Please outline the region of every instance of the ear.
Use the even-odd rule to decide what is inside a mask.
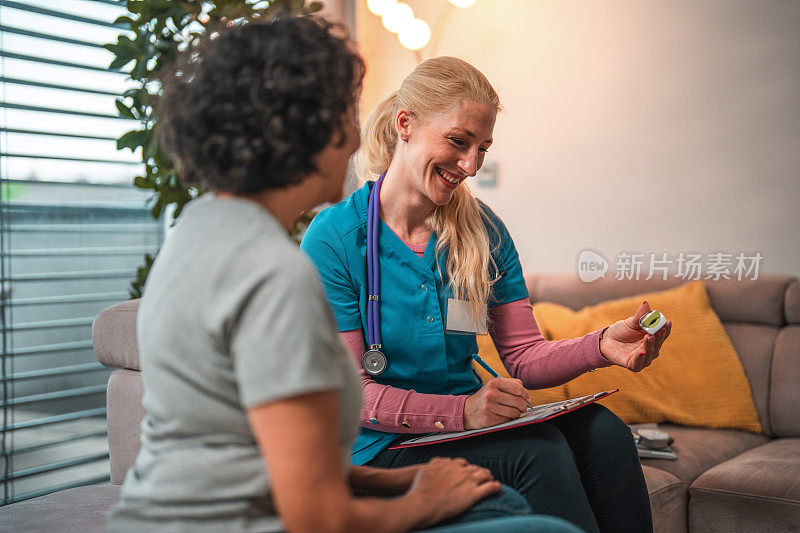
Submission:
[[[407,139],[411,132],[411,126],[414,119],[415,118],[413,114],[408,108],[402,107],[398,111],[395,117],[395,128],[398,135],[401,139]]]

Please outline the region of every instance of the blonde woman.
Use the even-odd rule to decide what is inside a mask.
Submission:
[[[564,518],[587,531],[644,532],[652,529],[649,501],[639,460],[627,425],[605,408],[594,404],[549,422],[480,437],[421,447],[390,450],[391,444],[411,433],[446,432],[485,427],[514,419],[526,410],[527,388],[543,388],[563,383],[591,369],[616,364],[638,372],[655,360],[672,324],[653,336],[642,330],[637,321],[649,308],[645,302],[631,317],[577,339],[545,342],[534,321],[515,246],[500,218],[472,196],[465,181],[479,170],[490,147],[500,101],[484,75],[463,60],[441,56],[418,65],[397,90],[371,112],[363,133],[360,160],[366,184],[348,198],[317,215],[301,244],[318,267],[341,334],[361,368],[365,399],[361,414],[361,430],[353,449],[353,464],[394,468],[423,463],[434,456],[463,457],[492,471],[495,478],[519,491],[535,511]],[[486,325],[508,370],[516,379],[495,379],[483,386],[472,370],[471,354],[477,352],[475,335]]]

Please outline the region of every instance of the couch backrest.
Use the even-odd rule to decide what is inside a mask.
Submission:
[[[785,275],[762,275],[756,280],[732,280],[706,281],[710,300],[728,333],[750,381],[755,403],[765,432],[777,436],[800,436],[800,417],[795,406],[800,405],[800,284],[796,277]],[[575,309],[609,300],[676,287],[685,282],[679,279],[623,280],[604,278],[586,284],[573,274],[544,274],[532,273],[525,276],[532,302],[550,301]]]
[[[800,437],[800,280],[793,280],[787,289],[784,308],[787,325],[781,329],[776,338],[771,373],[770,413],[773,433],[780,436]]]
[[[136,336],[136,319],[139,300],[131,300],[107,308],[96,317],[92,329],[95,354],[99,361],[106,366],[121,369],[112,373],[109,379],[107,395],[107,412],[110,464],[110,483],[120,485],[127,471],[133,464],[139,449],[141,429],[141,423],[144,417],[144,410],[141,405],[143,389],[139,366],[139,357]]]

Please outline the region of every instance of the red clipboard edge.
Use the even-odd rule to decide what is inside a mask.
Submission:
[[[426,446],[459,440],[517,428],[548,421],[596,402],[603,399],[620,390],[621,389],[615,389],[610,391],[603,391],[602,395],[572,408],[559,412],[544,418],[527,422],[510,427],[495,429],[491,428],[464,436],[460,436],[434,441],[436,442],[417,443],[405,444],[401,443],[387,448],[391,450],[415,447]]]

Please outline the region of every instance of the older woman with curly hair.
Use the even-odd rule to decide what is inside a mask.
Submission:
[[[557,518],[507,515],[531,513],[521,496],[495,482],[488,470],[459,459],[436,459],[424,465],[392,470],[350,466],[350,451],[357,433],[361,394],[357,369],[339,339],[315,269],[286,234],[299,214],[319,204],[340,199],[349,158],[360,143],[354,109],[364,71],[363,63],[337,27],[312,17],[249,23],[216,30],[181,56],[163,81],[164,93],[159,106],[161,136],[184,181],[213,192],[191,202],[168,237],[149,275],[139,310],[138,334],[146,411],[139,454],[123,485],[121,503],[109,514],[110,531],[406,531],[432,525],[460,514],[460,524],[435,529],[443,531],[483,531],[487,527],[504,527],[509,532],[526,530],[575,531]]]

